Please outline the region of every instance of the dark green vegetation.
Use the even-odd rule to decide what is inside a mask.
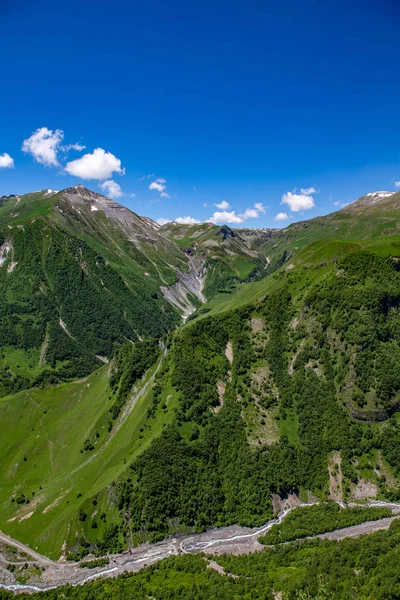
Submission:
[[[176,411],[176,421],[132,464],[129,477],[118,484],[118,505],[123,514],[129,513],[129,527],[123,526],[124,536],[129,537],[131,527],[137,539],[142,539],[143,531],[150,540],[160,539],[178,527],[201,531],[210,526],[237,523],[244,525],[260,525],[272,516],[271,493],[284,494],[302,489],[312,490],[324,499],[335,492],[327,474],[329,464],[334,482],[340,477],[339,498],[350,497],[361,473],[356,467],[362,456],[379,452],[396,468],[397,426],[393,421],[394,436],[388,436],[388,427],[374,429],[351,420],[347,405],[351,403],[358,381],[356,368],[351,369],[347,356],[359,358],[367,345],[372,361],[378,366],[382,344],[399,344],[397,329],[390,326],[394,318],[391,307],[400,299],[398,266],[393,260],[360,253],[349,256],[336,265],[334,274],[312,288],[297,306],[292,299],[289,286],[268,296],[257,308],[258,319],[265,323],[265,330],[256,337],[250,332],[251,309],[243,309],[224,316],[199,321],[175,336],[169,355],[169,362],[158,385],[162,390],[173,386],[179,394],[179,406]],[[263,439],[255,446],[249,445],[246,433],[246,410],[255,403],[261,420],[277,409],[281,434],[278,444]],[[392,362],[383,370],[375,369],[373,383],[378,389],[388,376],[396,376],[400,366]],[[387,480],[382,472],[375,480],[387,497],[397,497],[397,489],[387,490]],[[224,404],[220,412],[213,412],[220,401],[217,390],[218,381],[225,381]],[[233,361],[231,366],[224,353],[228,340],[232,345]],[[380,400],[374,396],[373,411],[386,410]],[[375,324],[368,339],[365,333],[365,322]],[[300,308],[302,319],[293,328],[293,319]],[[341,314],[345,314],[347,326],[341,329]],[[386,331],[386,338],[380,340],[382,328]],[[389,402],[396,401],[395,388]],[[333,297],[332,303],[324,301],[325,297]],[[254,377],[262,371],[263,378]]]
[[[110,387],[116,395],[115,401],[110,410],[112,419],[115,420],[118,416],[134,384],[143,377],[150,367],[154,364],[160,353],[160,348],[155,340],[146,340],[146,341],[134,344],[125,343],[117,351],[115,357],[116,368],[110,379]]]
[[[300,507],[287,516],[281,524],[274,525],[266,534],[258,540],[265,545],[274,545],[313,536],[320,534],[379,519],[393,516],[390,509],[377,507],[369,508],[357,507],[347,508],[343,508],[334,502],[306,507]]]
[[[294,492],[306,501],[311,494],[322,500],[345,500],[373,495],[392,500],[400,497],[400,431],[396,412],[400,402],[400,307],[399,239],[393,234],[399,193],[377,204],[358,207],[359,221],[350,210],[279,231],[233,230],[208,224],[192,227],[169,225],[162,228],[83,188],[73,188],[55,195],[8,199],[0,205],[1,256],[0,279],[0,326],[2,331],[0,412],[5,431],[0,446],[2,454],[1,529],[58,558],[63,544],[70,558],[121,550],[133,543],[157,540],[176,531],[197,531],[228,524],[261,525],[274,515],[277,498]],[[176,330],[188,301],[200,307],[183,326]],[[202,305],[198,285],[201,277],[209,303]],[[190,276],[191,283],[182,297],[183,280]]]
[[[83,561],[79,564],[80,569],[81,568],[87,568],[91,569],[105,566],[109,564],[109,559],[108,557],[105,557],[101,558],[91,560]]]
[[[101,365],[101,360],[111,359],[117,346],[144,336],[161,336],[179,322],[178,314],[164,299],[154,278],[143,274],[146,268],[155,270],[153,266],[131,243],[125,257],[119,249],[118,263],[112,247],[103,245],[96,238],[87,236],[88,224],[75,223],[73,232],[65,201],[60,198],[59,203],[63,206],[62,219],[69,217],[67,223],[61,222],[60,213],[56,214],[58,194],[50,200],[32,199],[21,202],[20,212],[4,215],[7,204],[0,210],[0,232],[2,239],[0,278],[0,335],[1,343],[0,366],[0,396],[34,386],[39,387],[86,375]],[[41,208],[43,213],[30,218],[29,210]],[[23,220],[24,207],[28,213]],[[74,204],[68,210],[74,212]]]
[[[398,574],[398,566],[400,542],[400,524],[396,520],[389,530],[355,539],[347,539],[340,542],[315,540],[295,543],[264,550],[263,552],[246,556],[219,556],[215,559],[224,569],[226,574],[220,574],[207,567],[207,560],[201,556],[188,555],[169,558],[134,575],[126,575],[115,579],[90,582],[82,587],[65,587],[38,594],[20,594],[21,600],[54,600],[64,598],[80,600],[124,599],[143,600],[150,597],[161,599],[179,598],[188,600],[225,599],[272,600],[280,591],[282,600],[308,599],[329,600],[394,600],[400,596],[400,584]],[[7,600],[14,598],[12,594],[0,590],[0,599]]]

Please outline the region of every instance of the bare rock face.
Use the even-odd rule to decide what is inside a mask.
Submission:
[[[73,187],[63,190],[58,197],[58,201],[61,208],[63,203],[69,204],[71,208],[81,214],[91,215],[95,219],[95,213],[101,211],[121,229],[133,243],[142,241],[155,242],[159,241],[160,237],[158,233],[159,226],[148,218],[142,218],[117,202],[98,193],[91,191],[81,184]]]
[[[204,303],[207,301],[202,291],[205,283],[206,271],[204,267],[204,260],[198,256],[194,256],[190,253],[185,253],[189,266],[189,272],[176,271],[178,281],[171,286],[161,288],[162,293],[167,300],[181,311],[183,319],[186,320],[196,309],[190,298],[190,294]]]

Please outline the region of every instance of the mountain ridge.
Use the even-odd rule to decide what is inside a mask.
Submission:
[[[0,442],[2,456],[0,500],[4,509],[0,529],[29,542],[33,534],[41,549],[57,558],[62,548],[73,558],[90,552],[117,551],[146,540],[158,540],[172,533],[235,524],[254,526],[273,516],[273,499],[290,494],[340,500],[368,495],[397,499],[399,479],[397,417],[400,394],[399,316],[400,286],[398,267],[400,236],[396,234],[398,194],[357,210],[362,217],[342,211],[283,230],[238,230],[210,224],[156,226],[101,195],[76,187],[52,195],[45,192],[4,201],[0,207],[0,295],[0,334],[5,341],[0,354],[0,410],[7,434]],[[186,316],[181,285],[195,310]]]

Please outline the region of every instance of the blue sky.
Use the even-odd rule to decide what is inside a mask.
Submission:
[[[59,189],[80,183],[96,190],[111,193],[132,210],[155,219],[188,218],[257,227],[278,226],[329,212],[371,190],[395,190],[400,178],[400,47],[398,40],[400,13],[396,0],[302,0],[227,2],[222,0],[117,2],[70,0],[65,3],[3,0],[0,4],[1,74],[0,115],[0,194],[20,193],[43,188]],[[288,216],[277,221],[280,212]]]

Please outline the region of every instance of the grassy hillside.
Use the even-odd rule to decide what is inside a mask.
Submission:
[[[354,240],[369,240],[386,236],[396,236],[399,232],[398,222],[399,224],[400,193],[396,193],[387,197],[379,198],[374,202],[365,204],[363,198],[338,211],[325,216],[295,223],[278,232],[261,246],[260,250],[264,255],[269,257],[272,262],[286,253],[289,258],[314,242],[328,238],[332,239],[352,242]]]
[[[81,556],[89,551],[120,550],[131,542],[159,539],[177,530],[200,531],[211,526],[232,524],[260,525],[273,515],[271,495],[296,492],[306,499],[309,492],[322,499],[352,499],[363,493],[398,499],[400,425],[395,417],[388,418],[399,400],[398,305],[400,298],[400,277],[396,261],[366,252],[350,253],[306,285],[300,268],[284,272],[282,287],[255,305],[192,322],[171,337],[165,364],[115,436],[108,431],[112,406],[118,398],[119,376],[113,396],[105,378],[106,365],[87,380],[100,377],[97,400],[102,406],[90,428],[83,419],[78,437],[75,430],[68,465],[61,466],[53,456],[54,474],[50,472],[49,446],[42,444],[40,457],[29,458],[30,443],[37,447],[31,422],[21,421],[15,447],[10,440],[4,440],[7,470],[3,478],[10,482],[3,492],[4,521],[0,528],[28,542],[34,534],[39,549],[58,554],[65,539],[71,556]],[[42,420],[53,413],[52,403],[71,402],[71,384],[36,393],[35,402],[45,402],[48,411]],[[33,414],[30,391],[3,400],[5,415]],[[63,452],[63,438],[54,421],[47,425],[54,447]],[[40,471],[48,482],[41,491],[27,461],[41,464]],[[80,415],[64,405],[74,424]],[[29,497],[29,504],[15,504],[22,494]],[[86,411],[86,406],[81,399],[73,410]],[[91,384],[83,397],[90,402]],[[57,505],[47,513],[42,512],[55,501]]]
[[[273,515],[272,495],[294,493],[302,497],[343,500],[373,496],[399,499],[400,431],[396,411],[400,404],[400,307],[399,235],[383,235],[383,228],[370,229],[371,237],[346,238],[344,229],[318,240],[314,222],[307,245],[301,246],[302,224],[282,264],[271,261],[267,277],[243,284],[257,244],[228,230],[207,224],[190,228],[171,225],[163,232],[181,241],[173,242],[178,260],[202,256],[208,269],[210,299],[178,331],[173,331],[179,317],[155,290],[168,275],[163,254],[150,273],[154,257],[144,249],[162,234],[146,221],[132,225],[137,216],[122,218],[118,206],[90,195],[79,200],[80,218],[73,220],[70,199],[54,195],[49,215],[33,217],[3,230],[0,284],[7,300],[0,308],[3,344],[0,358],[2,394],[0,409],[7,433],[0,442],[3,459],[0,529],[57,558],[63,548],[71,557],[118,550],[147,539],[156,540],[176,531],[198,531],[227,524],[260,525]],[[234,276],[214,278],[213,260],[219,269],[230,269]],[[85,378],[56,386],[54,378]],[[154,340],[163,336],[167,356]],[[369,212],[378,209],[369,205],[356,209]],[[92,210],[93,202],[103,203],[102,210]],[[127,231],[136,236],[134,244],[127,239]],[[100,367],[106,357],[114,362]]]
[[[2,507],[1,530],[28,543],[54,558],[59,558],[64,542],[71,549],[76,542],[76,531],[81,539],[94,533],[103,535],[107,526],[111,525],[116,508],[110,508],[108,487],[128,468],[130,461],[147,447],[152,439],[160,435],[163,425],[171,420],[174,402],[170,404],[171,411],[159,411],[149,427],[146,423],[146,414],[151,402],[148,383],[159,364],[158,360],[128,396],[137,398],[115,422],[110,421],[112,408],[118,398],[118,386],[113,393],[109,385],[109,365],[105,365],[84,379],[43,390],[32,389],[0,400],[0,411],[4,434],[0,441],[0,450],[2,455],[0,501]],[[97,513],[97,530],[91,529],[93,513]],[[106,504],[107,516],[105,520],[99,519],[103,511],[102,503]],[[88,517],[83,521],[79,519],[82,509]],[[143,389],[143,394],[136,393]]]

